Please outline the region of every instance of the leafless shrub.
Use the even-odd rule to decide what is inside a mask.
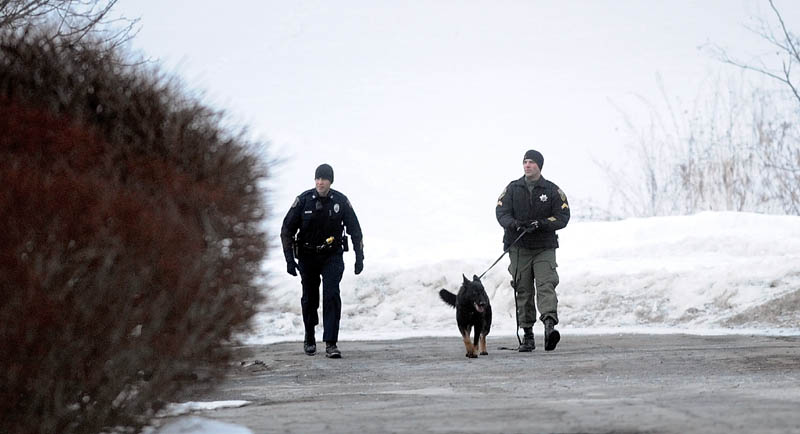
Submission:
[[[747,72],[753,72],[776,82],[788,95],[787,101],[793,101],[793,108],[786,107],[791,115],[772,118],[762,117],[754,120],[753,127],[756,131],[758,152],[763,155],[764,163],[762,170],[769,174],[769,191],[767,195],[770,201],[779,201],[783,212],[800,215],[800,138],[797,132],[800,114],[800,76],[797,69],[800,65],[800,38],[790,30],[783,16],[773,0],[768,0],[773,16],[773,23],[761,18],[754,18],[755,25],[750,27],[751,31],[764,42],[769,49],[767,54],[756,56],[748,60],[742,60],[734,56],[725,49],[717,45],[710,45],[706,47],[709,53],[724,63],[735,66]],[[783,107],[787,104],[773,97],[771,102]]]
[[[741,80],[730,79],[725,83],[718,78],[687,108],[671,98],[659,79],[663,99],[662,110],[641,98],[640,103],[649,115],[649,123],[645,126],[638,125],[624,110],[620,109],[629,134],[631,155],[638,171],[615,167],[604,161],[599,162],[611,180],[620,209],[625,215],[644,216],[684,214],[708,210],[775,212],[793,212],[794,207],[789,184],[776,177],[776,164],[791,147],[787,139],[792,128],[774,95],[760,89],[752,89]]]

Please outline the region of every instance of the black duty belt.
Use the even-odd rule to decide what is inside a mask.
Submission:
[[[332,252],[335,248],[336,244],[334,243],[335,239],[334,237],[327,238],[323,244],[319,245],[312,245],[308,243],[304,243],[302,246],[303,250],[319,253],[328,252]]]

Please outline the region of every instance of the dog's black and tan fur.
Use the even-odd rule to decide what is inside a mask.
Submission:
[[[462,336],[466,350],[466,357],[473,358],[478,357],[475,351],[479,351],[481,355],[488,355],[486,347],[486,337],[489,333],[492,320],[492,313],[489,298],[479,278],[474,275],[472,282],[462,275],[463,282],[457,295],[443,289],[438,292],[443,301],[456,309],[456,316],[458,328]],[[470,334],[474,327],[474,339],[470,340]]]

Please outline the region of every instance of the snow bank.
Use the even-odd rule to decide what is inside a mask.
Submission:
[[[561,248],[556,251],[561,282],[558,287],[560,328],[577,332],[590,332],[594,330],[657,331],[712,333],[716,331],[770,333],[800,333],[800,217],[708,212],[690,216],[648,218],[609,222],[574,222],[559,233]],[[347,269],[341,287],[343,306],[340,339],[376,339],[457,334],[453,310],[437,298],[440,287],[456,292],[464,275],[480,274],[502,253],[499,227],[471,235],[469,247],[431,249],[418,255],[411,246],[404,257],[394,249],[391,256],[371,257],[368,249],[365,271],[359,276],[352,275],[352,253],[346,254]],[[256,319],[256,332],[245,339],[250,343],[265,343],[286,340],[302,340],[303,330],[300,302],[300,280],[287,275],[281,258],[270,262],[272,288],[267,294],[270,300]],[[514,302],[506,256],[482,279],[494,308],[493,335],[515,334]],[[271,257],[283,258],[279,252]]]

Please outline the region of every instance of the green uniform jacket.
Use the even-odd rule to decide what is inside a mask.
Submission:
[[[512,181],[505,189],[498,199],[496,210],[496,218],[505,231],[503,240],[505,249],[520,235],[516,228],[520,225],[534,220],[538,221],[539,229],[523,236],[515,245],[529,249],[558,248],[558,237],[554,231],[564,228],[570,219],[570,211],[566,195],[558,186],[542,177],[535,183],[532,194],[529,190],[524,176],[519,179]]]

